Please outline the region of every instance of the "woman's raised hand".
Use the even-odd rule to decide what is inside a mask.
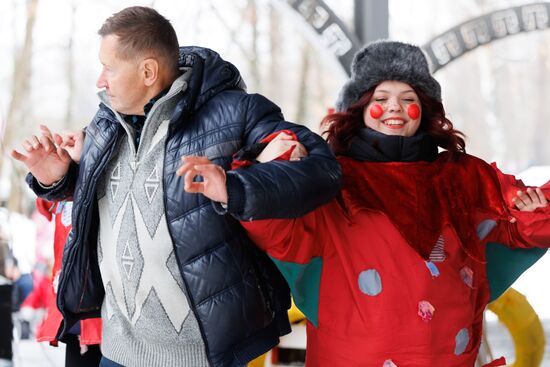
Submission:
[[[512,200],[517,209],[521,211],[533,211],[538,208],[545,207],[548,205],[548,201],[540,188],[533,189],[529,188],[525,191],[517,191],[517,196],[514,198]]]

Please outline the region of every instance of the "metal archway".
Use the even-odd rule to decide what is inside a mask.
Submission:
[[[360,49],[361,44],[358,38],[353,32],[349,31],[344,23],[331,9],[323,0],[277,0],[271,2],[275,5],[279,5],[281,10],[290,10],[287,14],[297,16],[308,27],[305,27],[310,37],[318,45],[319,45],[333,57],[334,57],[341,72],[349,77],[351,64],[354,54]]]
[[[458,58],[480,46],[523,32],[528,32],[547,29],[550,25],[550,2],[537,2],[529,4],[498,10],[472,19],[453,27],[432,39],[421,47],[425,51],[434,73]],[[323,0],[277,0],[272,3],[284,4],[300,16],[302,21],[309,26],[309,30],[314,32],[318,40],[337,61],[345,74],[349,76],[351,63],[353,56],[362,46],[357,36],[347,28],[343,22],[330,8]]]
[[[426,53],[432,68],[432,73],[437,71],[468,52],[497,40],[520,33],[547,29],[550,25],[549,19],[550,9],[550,2],[539,2],[500,10],[477,17],[456,26],[434,38],[422,46]]]

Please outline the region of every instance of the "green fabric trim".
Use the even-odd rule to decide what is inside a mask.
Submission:
[[[295,304],[300,310],[315,327],[318,327],[318,309],[320,289],[320,284],[322,268],[322,257],[316,257],[312,258],[309,263],[303,264],[281,261],[271,257],[274,262],[285,278],[290,287]]]
[[[490,294],[490,301],[493,301],[502,295],[513,283],[520,276],[530,267],[540,259],[547,251],[545,248],[513,249],[497,243],[488,243],[486,250],[486,258],[487,262],[486,267],[487,277],[489,282]]]

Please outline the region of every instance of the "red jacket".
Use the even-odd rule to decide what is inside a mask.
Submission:
[[[298,219],[243,222],[252,239],[272,257],[291,286],[295,302],[308,318],[307,365],[316,367],[359,366],[388,367],[473,366],[478,353],[482,332],[483,313],[490,297],[485,268],[485,245],[489,240],[515,247],[548,247],[550,243],[550,206],[530,212],[517,212],[509,204],[521,183],[474,157],[466,155],[457,163],[448,162],[444,153],[434,162],[402,163],[369,163],[340,157],[344,180],[340,194],[332,202]]]
[[[63,319],[61,314],[57,308],[54,287],[57,288],[57,281],[62,262],[63,251],[66,239],[71,229],[71,216],[72,202],[62,202],[52,203],[39,198],[37,201],[37,209],[50,220],[55,216],[54,253],[54,263],[52,273],[53,284],[50,282],[48,291],[49,293],[46,317],[40,326],[37,332],[37,342],[48,341],[53,345],[57,345],[56,336],[60,325]],[[81,321],[80,343],[83,345],[101,344],[101,318],[94,318]]]

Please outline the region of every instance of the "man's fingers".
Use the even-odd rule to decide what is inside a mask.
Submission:
[[[22,142],[22,146],[26,151],[30,153],[30,152],[34,151],[34,149],[30,141],[28,140],[26,140]]]
[[[193,171],[191,182],[194,177],[198,175],[196,171],[195,166],[204,164],[205,165],[212,165],[211,161],[206,157],[194,156],[182,156],[181,159],[184,163],[180,166],[176,172],[177,175],[181,176],[185,175],[185,180],[187,180],[187,176]]]
[[[44,148],[46,152],[50,153],[51,152],[53,151],[55,147],[49,137],[43,135],[43,136],[40,137],[40,142]]]
[[[186,185],[184,189],[185,189],[186,192],[193,193],[203,193],[204,191],[204,183],[200,182],[193,182],[188,186]]]
[[[176,174],[176,175],[181,176],[182,176],[188,171],[193,168],[193,166],[196,164],[189,162],[187,163],[185,163],[177,169]]]
[[[212,164],[196,164],[198,165],[194,165],[194,169],[198,172],[198,174],[203,176],[212,173],[220,173],[220,168],[218,165]]]
[[[60,134],[56,133],[53,135],[53,139],[57,145],[62,145],[64,143],[64,139],[63,138]]]
[[[185,173],[184,178],[184,188],[187,192],[188,190],[188,188],[192,187],[195,177],[199,175],[198,171],[194,170],[196,169],[191,168]]]
[[[10,154],[12,158],[16,159],[17,160],[23,162],[27,159],[27,156],[18,152],[17,150],[13,149]]]
[[[41,144],[37,137],[33,135],[29,140],[30,143],[34,149],[38,149],[41,145]]]
[[[40,130],[43,136],[46,136],[53,140],[52,134],[49,128],[45,125],[40,124],[42,125],[38,126],[40,127]]]
[[[206,164],[212,163],[211,162],[207,157],[203,156],[182,156],[181,159],[184,163]]]
[[[61,132],[63,133],[59,134],[62,138],[63,142],[63,144],[67,144],[75,141],[74,133],[68,132]]]
[[[70,156],[66,150],[61,147],[57,147],[57,153],[59,157],[62,161],[66,163],[71,161],[72,160]]]

